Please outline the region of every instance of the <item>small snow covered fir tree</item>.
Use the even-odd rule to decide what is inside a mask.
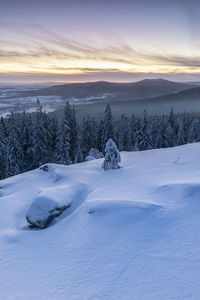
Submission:
[[[106,144],[105,151],[106,152],[104,161],[102,167],[103,167],[105,171],[111,169],[116,169],[120,168],[119,164],[121,161],[121,159],[120,154],[114,141],[110,138],[107,142]]]

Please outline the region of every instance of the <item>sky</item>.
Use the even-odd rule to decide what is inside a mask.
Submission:
[[[131,0],[56,0],[0,0],[1,7],[0,12],[0,82],[79,82],[103,80],[120,82],[135,81],[146,78],[164,78],[177,81],[200,81],[200,2],[196,0]]]

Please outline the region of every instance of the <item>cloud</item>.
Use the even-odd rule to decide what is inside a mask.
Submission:
[[[200,81],[200,73],[192,74],[184,74],[186,73],[178,74],[167,74],[147,73],[149,74],[143,73],[138,73],[110,72],[104,72],[81,74],[77,75],[47,74],[39,74],[25,73],[21,74],[21,73],[6,74],[0,72],[0,84],[7,83],[36,83],[47,82],[51,83],[56,82],[78,82],[97,81],[102,80],[120,82],[131,82],[141,80],[146,78],[150,79],[159,78],[164,78],[169,80],[180,81],[184,82],[185,81]]]
[[[185,73],[199,73],[200,63],[200,56],[193,56],[189,57],[178,55],[167,55],[159,52],[159,49],[155,52],[151,52],[144,49],[138,49],[119,38],[116,42],[108,43],[103,42],[98,44],[91,41],[90,43],[69,39],[47,29],[43,26],[39,24],[9,23],[0,22],[0,29],[3,34],[1,34],[0,66],[0,71],[6,74],[6,64],[11,65],[8,73],[17,75],[22,74],[30,74],[37,73],[46,74],[55,72],[57,77],[61,72],[60,77],[69,74],[70,78],[87,78],[92,76],[103,79],[103,76],[110,78],[121,78],[130,79],[134,77],[134,74],[152,74],[151,66],[155,67],[153,74],[162,74],[162,68],[166,68],[166,73],[177,73],[181,74],[185,67]],[[17,39],[15,35],[20,36]],[[4,65],[4,70],[1,66]],[[146,67],[146,72],[143,71]],[[10,34],[7,35],[5,31]],[[78,73],[82,76],[79,77]]]

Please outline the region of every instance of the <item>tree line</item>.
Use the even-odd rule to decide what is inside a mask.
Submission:
[[[6,178],[15,175],[34,169],[46,163],[70,164],[84,162],[91,148],[95,148],[104,154],[106,142],[111,138],[115,141],[119,151],[136,151],[171,147],[200,141],[200,115],[197,113],[190,113],[174,114],[173,110],[167,115],[150,117],[145,111],[142,117],[137,117],[133,115],[129,118],[123,113],[119,120],[114,121],[112,115],[109,103],[106,107],[103,118],[98,122],[95,118],[87,117],[84,118],[81,126],[77,125],[75,108],[67,102],[64,111],[64,116],[61,121],[54,115],[47,115],[42,109],[41,102],[37,101],[37,110],[35,114],[27,114],[25,111],[21,114],[11,115],[8,120],[1,117],[0,122],[0,179]]]

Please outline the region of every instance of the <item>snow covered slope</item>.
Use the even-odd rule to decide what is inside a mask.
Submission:
[[[19,300],[57,300],[61,299],[74,300],[200,300],[200,157],[200,143],[168,149],[126,153],[121,153],[122,159],[122,168],[105,172],[101,167],[102,159],[87,162],[71,166],[49,164],[49,171],[45,172],[39,169],[1,181],[0,198],[0,299]],[[52,190],[51,197],[55,199],[62,194],[55,192],[62,187],[69,188],[70,193],[63,196],[63,201],[68,201],[69,196],[73,205],[51,224],[51,226],[43,230],[30,230],[25,219],[26,213],[33,199],[40,193]]]

